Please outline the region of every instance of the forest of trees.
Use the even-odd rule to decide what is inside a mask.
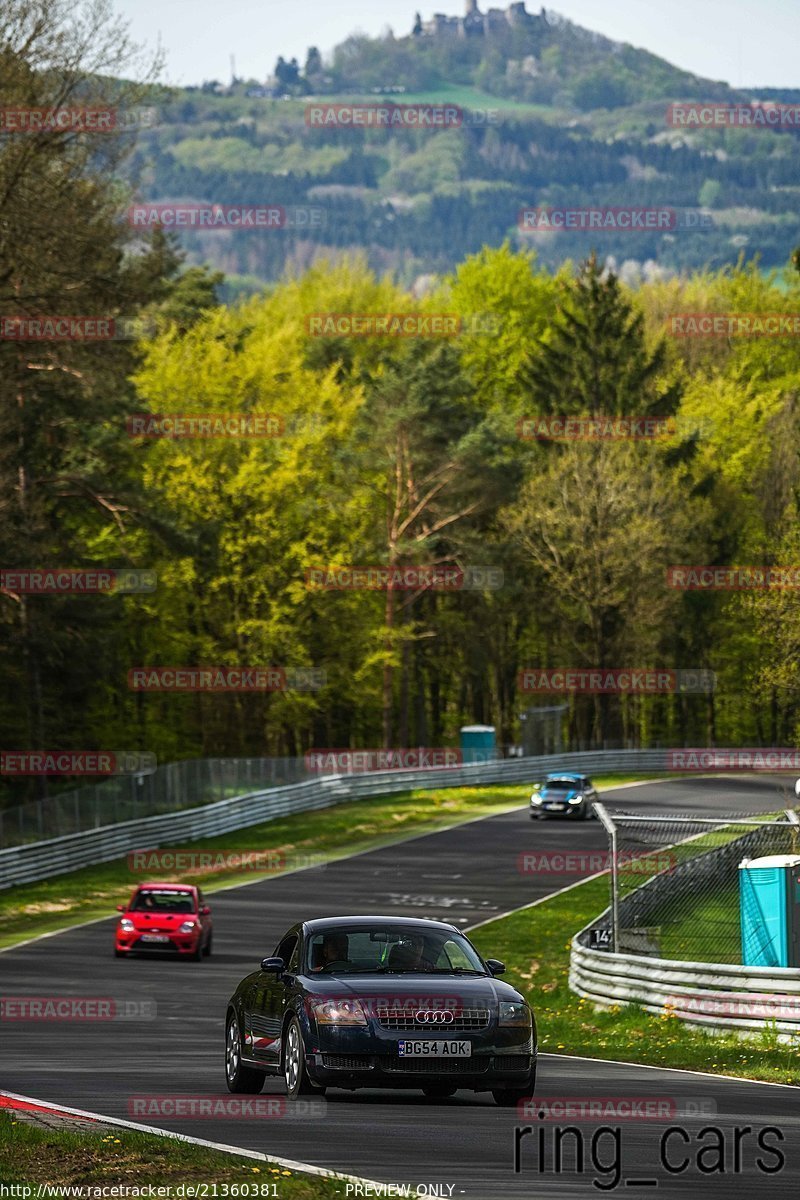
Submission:
[[[532,205],[643,205],[708,211],[708,220],[698,229],[605,232],[598,253],[642,264],[650,259],[663,271],[736,263],[740,249],[759,253],[763,267],[781,267],[800,236],[795,191],[797,133],[716,129],[689,136],[666,128],[664,104],[612,129],[576,114],[572,120],[538,111],[485,109],[478,124],[467,115],[463,127],[423,131],[370,128],[314,128],[305,121],[305,102],[179,93],[159,107],[159,124],[144,131],[130,162],[130,177],[144,198],[167,201],[179,198],[231,203],[270,203],[323,206],[325,223],[302,237],[249,238],[186,233],[183,242],[196,264],[207,260],[226,272],[231,290],[241,277],[251,289],[323,258],[363,249],[377,273],[391,272],[409,285],[420,272],[447,272],[486,244],[526,244],[518,226],[520,211]],[[583,259],[592,248],[584,232],[567,230],[535,240],[540,260],[554,270],[566,258]]]
[[[156,591],[126,596],[26,596],[0,589],[1,720],[5,748],[139,748],[166,760],[198,756],[300,754],[312,746],[454,745],[461,723],[495,723],[502,745],[518,741],[523,710],[551,699],[519,694],[516,677],[522,668],[573,666],[703,668],[717,673],[717,690],[705,695],[570,698],[564,730],[571,744],[792,745],[800,732],[797,660],[800,637],[799,591],[679,592],[665,585],[670,564],[799,564],[800,355],[794,338],[673,338],[664,332],[670,313],[800,312],[800,277],[767,278],[755,263],[628,288],[594,256],[554,273],[507,244],[470,255],[419,300],[359,259],[317,265],[233,307],[219,303],[219,276],[185,265],[168,238],[134,241],[121,218],[128,197],[114,176],[126,139],[52,137],[5,140],[0,149],[0,318],[57,314],[147,315],[154,330],[139,343],[0,340],[0,557],[4,568],[123,566],[155,571]],[[47,68],[66,43],[29,24],[24,4],[5,4],[14,19],[0,30],[4,94],[19,105],[107,101],[97,80],[124,73],[126,51],[115,38],[95,49],[107,15],[104,0],[88,0],[99,25],[75,34],[68,85]],[[141,694],[128,688],[129,669],[149,665],[283,666],[324,670],[324,688],[269,694]],[[468,591],[324,591],[306,584],[310,567],[430,564],[500,567],[503,587]],[[307,330],[311,313],[492,314],[485,331],[453,337],[312,337]],[[674,416],[676,431],[667,441],[529,442],[518,435],[521,418],[545,415]],[[139,413],[277,414],[282,428],[278,437],[144,440],[127,436],[126,418]],[[68,16],[67,0],[46,0],[56,15]]]

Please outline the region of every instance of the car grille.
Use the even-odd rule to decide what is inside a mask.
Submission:
[[[436,1057],[416,1058],[408,1058],[396,1056],[390,1056],[379,1060],[384,1071],[408,1074],[443,1075],[458,1074],[478,1075],[487,1071],[489,1064],[488,1058],[449,1059]]]
[[[373,1070],[374,1065],[370,1057],[365,1055],[323,1054],[322,1059],[322,1065],[326,1068],[353,1071]]]
[[[380,1027],[389,1030],[409,1031],[426,1030],[478,1031],[487,1029],[490,1019],[490,1011],[484,1008],[465,1008],[454,1014],[453,1020],[447,1023],[431,1022],[417,1022],[416,1012],[406,1009],[377,1008],[377,1021]]]
[[[525,1070],[529,1068],[531,1059],[527,1056],[523,1055],[499,1055],[495,1057],[494,1066],[495,1070]]]

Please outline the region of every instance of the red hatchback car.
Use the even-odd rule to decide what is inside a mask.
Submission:
[[[179,884],[143,883],[135,889],[127,906],[119,905],[118,910],[122,915],[117,924],[115,935],[115,956],[120,957],[136,952],[155,951],[168,951],[199,960],[205,955],[211,955],[213,930],[210,907],[205,903],[201,890],[196,886]]]

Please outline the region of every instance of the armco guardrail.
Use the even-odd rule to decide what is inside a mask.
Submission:
[[[129,852],[212,837],[292,813],[328,807],[344,801],[429,787],[450,787],[535,782],[552,769],[579,770],[588,773],[631,773],[664,770],[665,750],[616,750],[509,759],[452,768],[326,776],[290,785],[248,792],[225,800],[175,812],[104,825],[86,831],[0,850],[0,888],[39,880],[87,866],[113,860]]]
[[[610,929],[612,923],[610,907],[577,933],[571,942],[569,987],[579,995],[602,1006],[634,1004],[659,1015],[669,1013],[687,1022],[717,1028],[750,1031],[772,1027],[781,1035],[800,1035],[800,969],[750,966],[715,962],[692,962],[593,948],[588,945],[590,928]],[[697,873],[706,885],[722,874],[736,872],[736,864],[751,851],[758,853],[764,833],[779,826],[763,823],[734,840],[657,874],[619,901],[618,913],[620,928],[631,938],[639,928],[646,935],[648,920],[656,919],[660,906],[686,886],[689,875]],[[786,830],[796,828],[797,816],[787,812]]]
[[[595,950],[580,944],[579,934],[572,940],[569,985],[577,994],[605,1007],[615,1004],[638,1004],[650,1012],[663,1015],[667,1011],[688,1022],[727,1029],[760,1030],[772,1025],[781,1034],[800,1035],[800,969],[739,966],[730,964],[686,962]]]

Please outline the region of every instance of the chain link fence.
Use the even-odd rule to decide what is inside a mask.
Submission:
[[[693,814],[642,815],[616,811],[611,815],[601,804],[597,809],[609,836],[611,904],[593,932],[595,947],[648,957],[692,962],[741,964],[742,958],[739,863],[768,855],[800,855],[800,817],[791,809],[764,814],[703,817]]]
[[[299,782],[312,776],[303,758],[219,758],[185,760],[164,765],[149,773],[116,776],[100,782],[0,810],[0,847],[17,846],[131,820],[200,806],[252,791]]]
[[[333,760],[316,761],[305,757],[225,758],[184,760],[163,765],[150,772],[123,774],[44,798],[0,809],[0,849],[24,845],[127,821],[203,806],[234,797],[331,775],[357,775],[373,773],[380,767],[344,767]],[[498,761],[502,756],[495,750],[470,749],[462,752],[448,751],[461,756],[465,764]]]

